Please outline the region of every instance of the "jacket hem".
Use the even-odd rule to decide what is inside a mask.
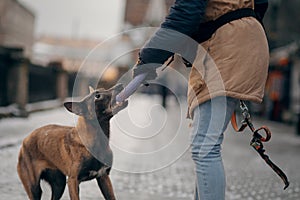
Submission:
[[[205,102],[219,96],[225,96],[230,97],[241,100],[250,101],[257,103],[261,103],[263,101],[262,97],[253,95],[243,94],[235,92],[229,91],[220,91],[212,93],[201,97],[195,97],[188,106],[188,109],[187,118],[192,119],[193,119],[193,112],[196,107]]]

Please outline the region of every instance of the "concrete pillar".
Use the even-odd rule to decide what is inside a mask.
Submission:
[[[56,98],[62,101],[64,101],[68,95],[68,76],[67,72],[63,69],[63,66],[61,62],[50,62],[47,66],[53,68],[56,74]]]
[[[28,59],[24,58],[20,58],[16,59],[12,59],[10,63],[10,66],[8,72],[7,82],[8,90],[8,100],[10,104],[16,104],[20,111],[21,112],[17,115],[23,116],[27,116],[26,107],[26,106],[28,102],[28,72],[30,63]]]
[[[26,105],[28,102],[28,75],[29,65],[30,63],[28,59],[22,59],[19,63],[18,67],[18,71],[17,76],[18,74],[17,81],[18,79],[17,83],[16,102],[21,110],[25,110],[26,106]]]
[[[60,71],[57,73],[56,82],[56,92],[57,98],[61,100],[62,101],[66,100],[65,99],[68,95],[68,76],[66,71]]]

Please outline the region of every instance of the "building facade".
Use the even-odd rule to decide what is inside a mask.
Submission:
[[[146,15],[147,15],[149,8],[153,2],[157,0],[138,0],[140,1],[132,0],[126,0],[125,13],[124,18],[124,22],[133,26],[140,26],[145,24]],[[176,0],[159,0],[160,2],[164,2],[165,6],[163,7],[167,10],[164,11],[167,13],[170,7],[173,3]]]
[[[16,48],[24,48],[24,53],[27,58],[31,56],[32,47],[34,42],[34,30],[35,18],[34,13],[16,0],[1,0],[0,3],[0,45],[2,46]]]

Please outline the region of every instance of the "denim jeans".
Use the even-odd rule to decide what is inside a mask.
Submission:
[[[193,130],[191,136],[191,148],[192,158],[195,164],[196,177],[195,196],[195,200],[205,200],[225,200],[225,195],[226,179],[221,154],[221,145],[223,140],[224,134],[223,134],[230,120],[232,114],[238,102],[237,99],[222,96],[214,98],[199,105],[194,111]]]

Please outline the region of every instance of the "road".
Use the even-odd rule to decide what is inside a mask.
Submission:
[[[130,100],[129,107],[115,116],[111,123],[111,144],[114,154],[114,164],[111,177],[117,197],[122,200],[145,200],[160,199],[164,200],[173,199],[193,199],[194,177],[193,165],[188,148],[190,130],[189,125],[190,121],[185,119],[186,105],[184,101],[177,103],[172,99],[168,100],[168,109],[161,108],[159,97],[149,97],[141,95],[136,95]],[[226,200],[293,200],[300,199],[300,161],[299,157],[300,145],[300,138],[295,135],[293,127],[256,118],[253,123],[257,127],[266,124],[272,131],[272,140],[264,145],[271,159],[287,173],[291,183],[290,187],[284,191],[281,179],[272,171],[249,145],[251,137],[248,131],[241,134],[234,133],[230,125],[225,134],[225,138],[222,152],[225,166],[227,181]],[[16,118],[0,119],[0,199],[5,200],[9,199],[16,200],[26,199],[26,195],[20,182],[16,171],[17,157],[22,139],[37,127],[51,123],[69,125],[74,125],[77,119],[63,108],[33,113],[27,119]],[[80,184],[80,198],[90,200],[102,197],[95,181],[91,181]],[[50,187],[42,181],[43,199],[50,199]],[[62,199],[69,199],[67,187]]]

